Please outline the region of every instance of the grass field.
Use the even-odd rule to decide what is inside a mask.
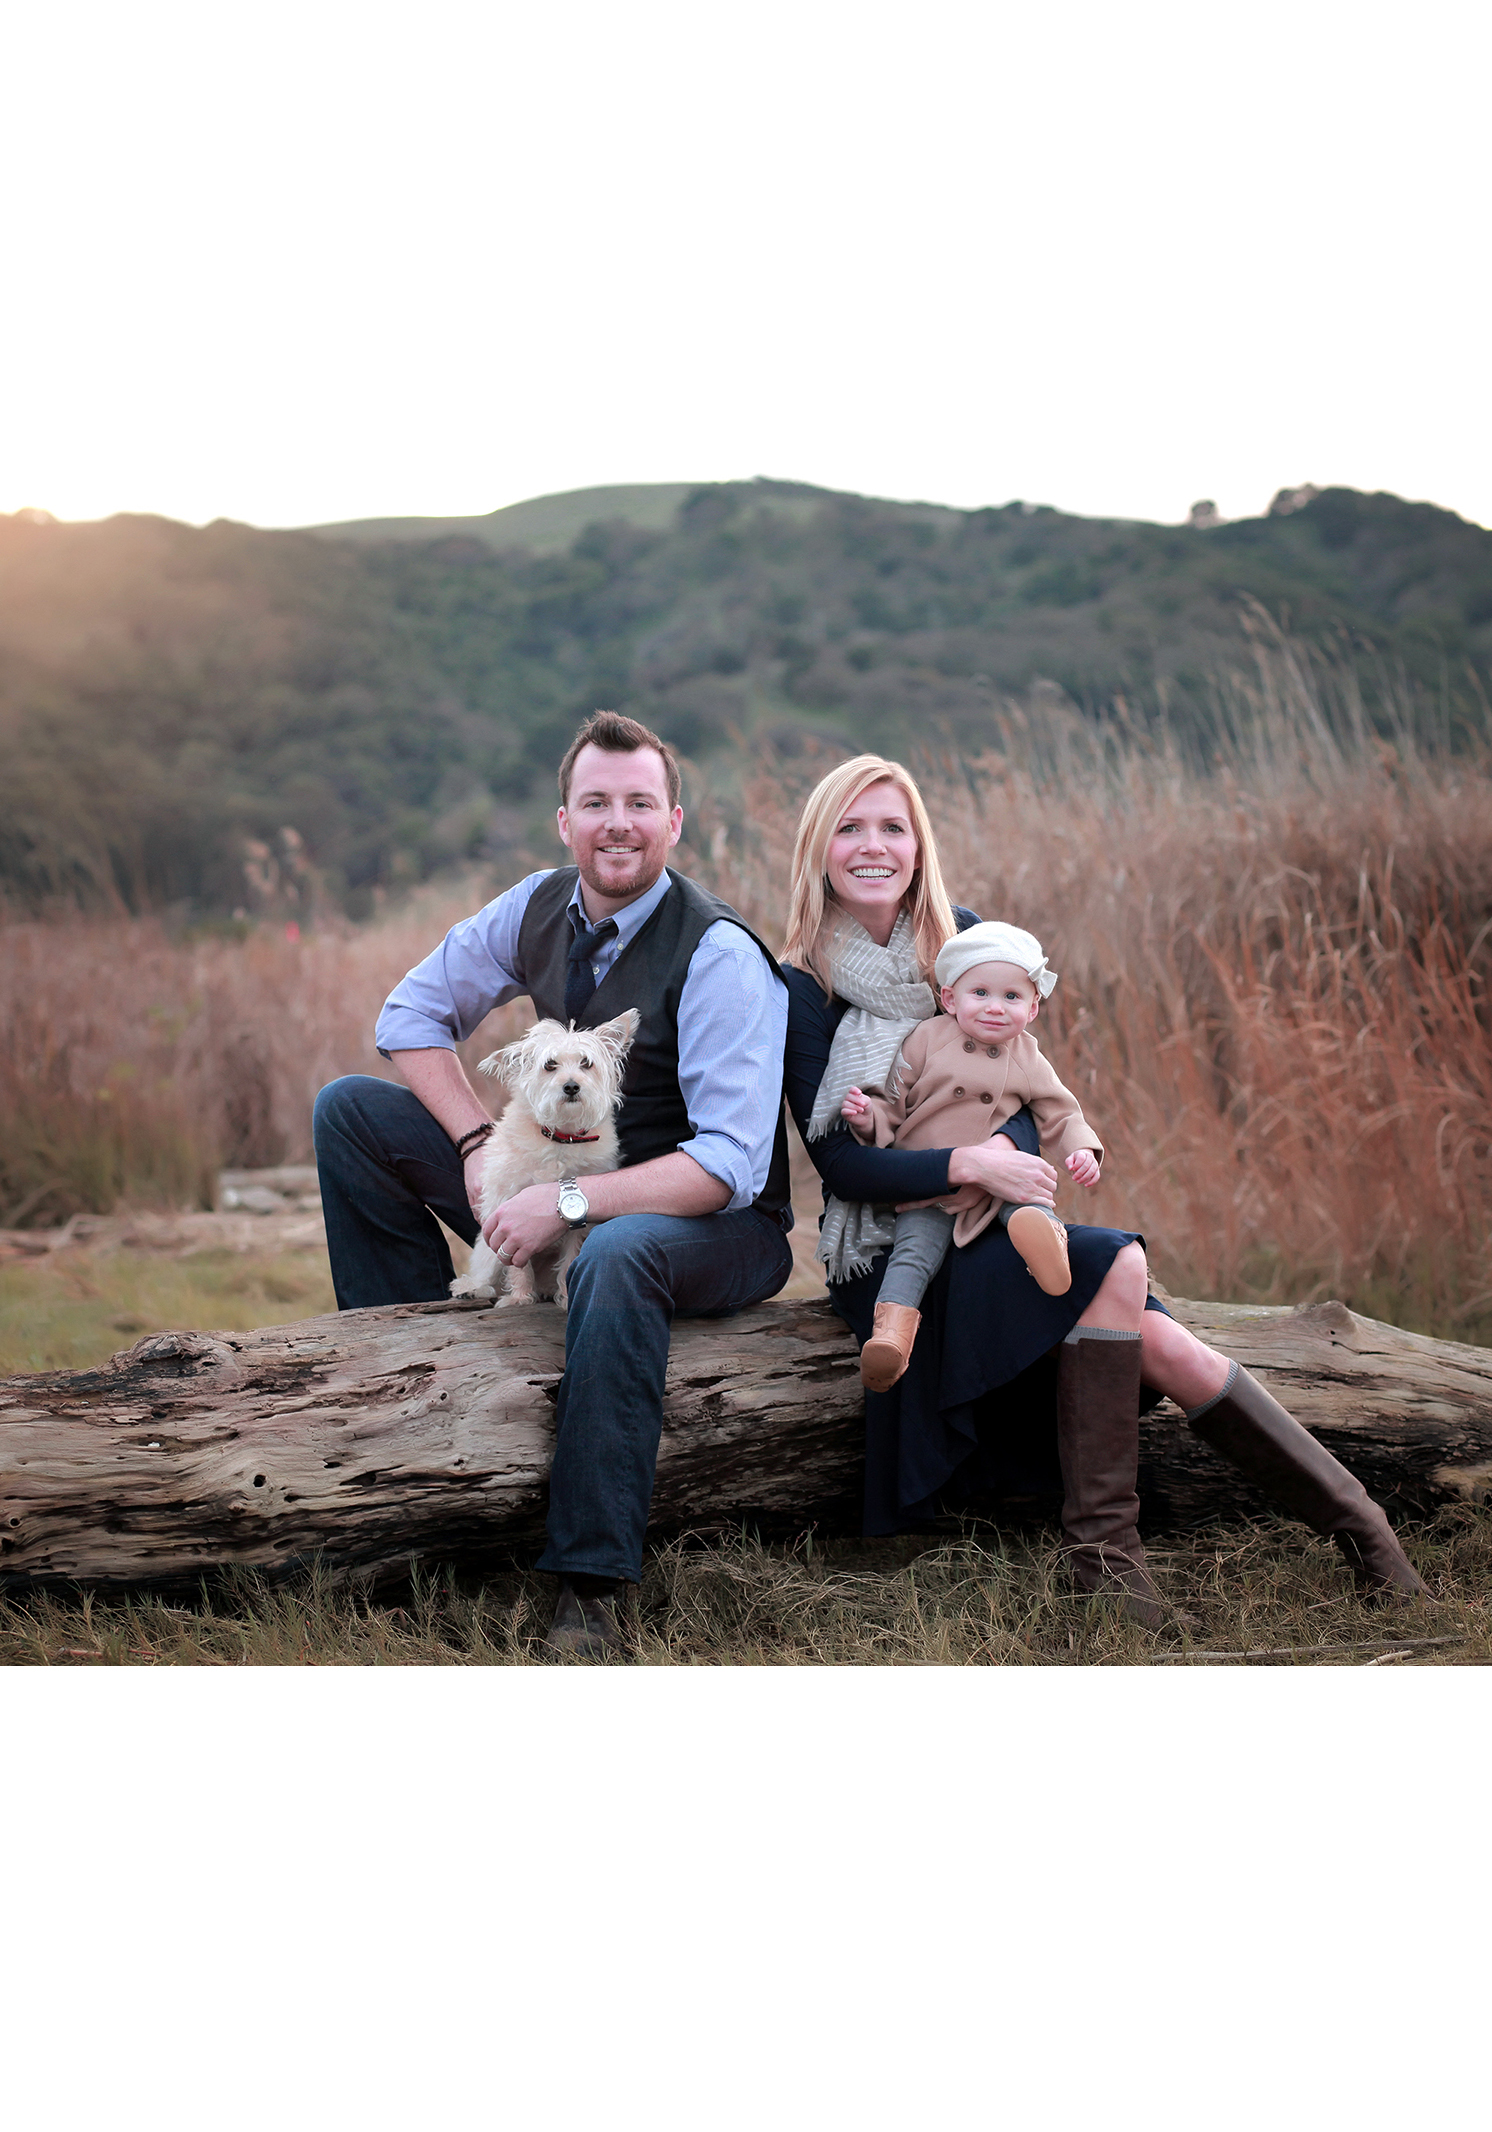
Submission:
[[[135,1211],[75,1222],[61,1232],[0,1232],[0,1374],[95,1367],[144,1334],[169,1329],[244,1331],[335,1310],[336,1304],[319,1216],[291,1218]],[[794,1178],[801,1216],[794,1238],[797,1265],[783,1295],[790,1300],[825,1292],[822,1271],[813,1256],[816,1229],[811,1168],[799,1149]],[[467,1247],[447,1232],[455,1270],[465,1272]]]
[[[148,1332],[170,1329],[247,1330],[333,1310],[336,1305],[324,1252],[277,1250],[271,1245],[259,1253],[207,1248],[188,1255],[126,1249],[93,1251],[80,1247],[0,1264],[0,1376],[38,1370],[91,1368]]]
[[[1002,1533],[937,1540],[822,1540],[767,1547],[748,1535],[668,1543],[650,1551],[636,1606],[636,1662],[659,1666],[722,1665],[1482,1665],[1492,1661],[1492,1510],[1457,1509],[1404,1538],[1432,1596],[1392,1610],[1357,1604],[1334,1548],[1287,1524],[1222,1528],[1156,1542],[1151,1559],[1163,1594],[1195,1623],[1152,1635],[1065,1589],[1050,1535]],[[538,1664],[552,1597],[551,1580],[520,1569],[478,1582],[439,1570],[373,1597],[310,1575],[279,1591],[242,1577],[195,1604],[46,1598],[0,1604],[0,1665],[504,1665]]]

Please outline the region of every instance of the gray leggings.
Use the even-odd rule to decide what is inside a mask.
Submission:
[[[919,1308],[926,1290],[941,1265],[950,1245],[956,1217],[930,1206],[897,1214],[893,1247],[877,1298],[878,1302],[899,1304]]]
[[[920,1308],[923,1296],[942,1263],[952,1239],[956,1219],[935,1206],[899,1213],[896,1219],[894,1241],[877,1301]],[[995,1219],[1003,1226],[1023,1202],[1007,1202],[1000,1205]],[[1053,1210],[1044,1206],[1040,1210],[1055,1221]]]

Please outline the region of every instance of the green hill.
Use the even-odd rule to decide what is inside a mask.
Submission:
[[[290,827],[333,898],[355,913],[379,892],[469,858],[519,855],[552,797],[552,768],[579,716],[600,704],[627,706],[696,758],[724,763],[816,733],[834,746],[977,751],[988,743],[998,697],[1054,682],[1093,717],[1114,707],[1188,737],[1209,730],[1217,677],[1249,659],[1239,619],[1249,595],[1307,641],[1335,647],[1396,678],[1436,722],[1482,719],[1492,676],[1492,534],[1431,506],[1337,489],[1287,514],[1201,530],[1080,517],[1018,503],[971,512],[863,499],[783,481],[574,492],[469,520],[386,521],[294,532],[127,517],[73,526],[0,518],[0,888],[18,909],[61,896],[228,912],[250,900],[243,868]]]
[[[679,507],[697,484],[674,483],[591,488],[532,499],[475,517],[378,519],[307,528],[325,537],[367,541],[422,541],[456,536],[478,539],[499,552],[519,547],[542,555],[566,550],[588,525],[601,521],[621,522],[659,533],[670,528]]]

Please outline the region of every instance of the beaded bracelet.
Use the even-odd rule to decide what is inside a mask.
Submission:
[[[459,1156],[463,1159],[473,1148],[486,1140],[495,1130],[495,1123],[490,1119],[470,1129],[457,1140],[455,1144]]]

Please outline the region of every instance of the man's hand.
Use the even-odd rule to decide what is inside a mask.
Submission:
[[[1075,1182],[1086,1189],[1094,1189],[1100,1180],[1100,1165],[1092,1150],[1083,1149],[1067,1157],[1066,1166]]]
[[[570,1226],[557,1210],[558,1187],[553,1183],[531,1185],[504,1202],[483,1224],[482,1235],[503,1263],[523,1267],[538,1252],[557,1243]]]
[[[731,1198],[730,1188],[679,1149],[632,1167],[584,1174],[579,1181],[591,1208],[591,1222],[596,1223],[636,1213],[654,1213],[683,1217],[701,1216],[722,1209]],[[555,1243],[569,1226],[557,1211],[558,1184],[551,1182],[529,1187],[507,1199],[482,1225],[483,1235],[505,1264],[526,1265],[535,1252]]]

